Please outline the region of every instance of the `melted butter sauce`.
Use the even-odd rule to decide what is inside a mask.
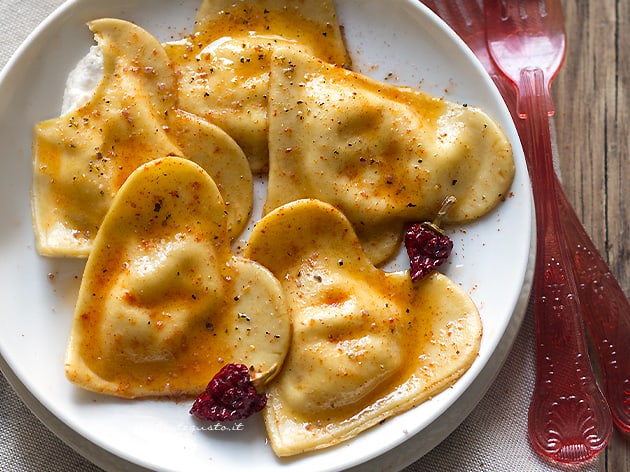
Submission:
[[[444,286],[424,291],[409,284],[407,273],[391,276],[379,271],[372,281],[361,280],[362,286],[350,291],[343,281],[333,285],[314,302],[304,302],[304,284],[294,295],[294,322],[305,326],[305,330],[296,329],[300,350],[311,343],[310,355],[329,356],[328,379],[317,370],[324,362],[323,358],[301,359],[298,349],[290,352],[283,375],[299,393],[291,396],[280,379],[279,388],[287,400],[292,421],[302,422],[306,429],[320,428],[323,423],[362,423],[360,415],[375,411],[390,414],[409,398],[420,403],[424,390],[437,393],[433,385],[444,380],[439,365],[448,365],[460,355],[457,320],[437,326],[433,320],[439,318]],[[212,274],[188,272],[189,281],[180,285],[159,280],[153,295],[145,282],[154,271],[164,275],[164,265],[169,265],[174,257],[161,244],[173,234],[156,232],[148,239],[117,241],[121,251],[108,253],[91,283],[105,296],[77,316],[83,335],[81,346],[87,365],[103,379],[118,382],[120,395],[126,396],[129,387],[170,394],[197,392],[208,382],[208,372],[217,372],[225,361],[220,354],[233,352],[246,338],[232,334],[244,325],[235,324],[229,310],[216,310],[226,300],[237,301],[240,293],[225,268],[215,269],[220,264],[212,260],[203,265],[217,270]],[[235,8],[221,11],[216,16],[199,18],[194,33],[183,41],[168,46],[170,66],[181,81],[191,77],[203,86],[203,95],[217,92],[207,87],[208,66],[216,50],[231,44],[230,56],[218,59],[230,71],[233,88],[252,90],[258,103],[264,106],[266,94],[256,91],[265,87],[272,47],[279,41],[309,44],[313,55],[328,63],[349,66],[349,59],[332,39],[337,33],[332,25],[302,18],[298,21],[292,8],[273,13],[256,4],[246,9]],[[425,110],[424,119],[434,125],[446,107],[440,99],[411,94],[402,89],[386,88],[368,81],[364,89],[353,93],[358,101],[363,93],[388,96],[393,102],[412,104]],[[389,185],[396,170],[386,157],[398,154],[402,150],[392,145],[385,153],[378,170],[363,174],[357,170],[353,177],[372,182],[374,189]],[[125,136],[131,170],[140,165],[132,156],[149,153],[133,130],[121,130],[120,135]],[[190,231],[190,242],[210,254],[215,250],[209,233]],[[400,146],[410,148],[417,146],[411,124],[402,132],[408,136]],[[313,260],[311,269],[320,283],[328,273]],[[336,68],[329,81],[342,81],[347,71]],[[155,226],[154,222],[145,222],[134,230],[136,234]],[[382,117],[361,115],[355,119],[380,121]],[[50,167],[57,165],[55,153],[50,151]],[[133,116],[128,116],[123,126],[134,126]],[[106,319],[106,313],[117,313],[118,319]],[[395,116],[396,110],[390,109],[378,111]],[[173,307],[166,307],[162,299],[165,295]],[[202,313],[218,313],[211,320]],[[382,198],[376,189],[370,198]],[[320,327],[322,339],[313,339]],[[392,126],[391,132],[399,135],[401,130]],[[300,283],[289,277],[283,283]],[[114,184],[121,186],[126,176]],[[158,205],[166,205],[167,195]],[[230,94],[225,86],[220,92]],[[333,248],[334,241],[324,245]]]
[[[340,48],[338,40],[339,32],[331,23],[325,23],[309,18],[304,17],[297,6],[278,9],[272,11],[254,2],[250,2],[246,8],[236,5],[229,9],[225,9],[209,17],[198,18],[195,27],[195,33],[191,41],[199,50],[218,39],[225,37],[250,37],[256,35],[267,36],[271,34],[298,43],[310,45],[316,56],[321,58],[331,63],[349,67],[349,60],[344,48]]]

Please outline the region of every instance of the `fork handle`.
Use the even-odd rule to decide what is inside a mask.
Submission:
[[[585,229],[556,177],[556,196],[560,209],[560,217],[569,251],[571,255],[583,317],[596,350],[601,370],[602,387],[610,409],[614,423],[623,431],[630,433],[630,303],[622,288]],[[518,119],[514,104],[514,88],[501,74],[493,73],[492,77],[509,107],[520,134],[524,135],[523,120]],[[529,143],[524,139],[525,146]]]
[[[533,290],[536,333],[536,380],[529,409],[528,431],[532,445],[540,453],[557,461],[566,463],[586,460],[598,454],[608,443],[612,429],[612,422],[608,406],[595,381],[588,355],[576,285],[556,199],[556,181],[552,160],[552,151],[547,104],[550,99],[542,70],[536,68],[522,69],[518,89],[521,108],[527,116],[522,123],[527,142],[531,143],[529,167],[534,195],[537,225],[536,275]]]
[[[561,187],[558,184],[557,195],[568,245],[572,253],[579,298],[582,304],[584,320],[596,349],[602,374],[603,389],[609,405],[614,423],[623,431],[630,432],[630,302],[579,220]]]

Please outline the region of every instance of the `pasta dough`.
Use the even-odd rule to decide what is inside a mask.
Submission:
[[[214,182],[204,170],[192,161],[177,157],[165,157],[143,165],[131,174],[117,194],[97,235],[83,275],[65,363],[66,375],[73,382],[86,389],[123,397],[170,396],[200,393],[215,373],[227,362],[243,363],[261,372],[282,364],[290,342],[290,327],[287,308],[280,284],[267,269],[254,262],[232,255],[226,232],[227,228],[226,207]]]
[[[253,185],[251,171],[242,150],[224,131],[197,116],[177,109],[176,80],[163,47],[155,38],[141,28],[123,20],[101,19],[89,23],[103,53],[104,76],[87,104],[60,117],[38,123],[34,132],[33,186],[32,190],[34,230],[39,253],[49,256],[87,256],[103,219],[117,191],[130,173],[143,163],[167,155],[185,156],[194,160],[208,171],[220,187],[229,209],[228,236],[233,238],[242,231],[249,218],[253,200]]]
[[[201,116],[216,124],[229,133],[243,149],[254,173],[264,172],[268,169],[267,118],[267,95],[271,54],[274,48],[280,45],[289,45],[336,64],[350,66],[350,59],[346,51],[333,2],[329,0],[264,0],[253,2],[246,0],[204,0],[197,15],[194,34],[182,41],[166,45],[166,50],[177,71],[181,107]]]
[[[287,298],[293,329],[293,336],[288,356],[281,372],[268,389],[268,402],[264,414],[268,435],[276,455],[287,456],[330,446],[351,438],[391,416],[421,403],[453,383],[470,367],[478,352],[481,335],[480,316],[473,302],[458,285],[436,271],[421,281],[412,283],[408,271],[388,273],[376,268],[367,258],[348,220],[335,208],[318,200],[306,199],[286,204],[263,218],[254,229],[245,255],[269,268],[280,282]]]
[[[411,282],[408,271],[387,273],[376,267],[398,250],[405,222],[432,219],[447,194],[456,196],[458,202],[443,221],[458,224],[481,217],[505,197],[515,174],[510,145],[500,129],[484,112],[412,89],[379,82],[347,69],[350,65],[332,0],[260,0],[203,0],[192,36],[164,45],[138,26],[121,20],[103,19],[89,23],[103,54],[103,78],[85,106],[35,126],[33,212],[38,249],[44,255],[89,256],[76,307],[65,363],[67,378],[84,389],[127,398],[200,394],[210,379],[226,362],[245,363],[260,372],[283,367],[269,385],[265,421],[271,445],[278,456],[289,456],[335,445],[436,395],[466,372],[478,353],[482,330],[478,309],[459,286],[437,271],[418,283]],[[252,210],[252,172],[268,172],[269,182],[263,220],[257,221],[242,258],[231,253],[230,242],[243,230]]]
[[[264,209],[267,213],[283,204],[303,198],[315,198],[329,203],[341,210],[352,223],[370,259],[377,264],[389,259],[399,247],[405,222],[432,220],[446,197],[453,194],[458,200],[444,219],[444,223],[460,223],[479,218],[505,198],[513,179],[515,170],[510,143],[498,125],[481,110],[435,97],[414,89],[383,83],[289,48],[276,48],[272,61],[269,100],[269,136],[270,162],[268,194]]]

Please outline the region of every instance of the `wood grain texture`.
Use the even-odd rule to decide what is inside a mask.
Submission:
[[[568,51],[565,63],[552,88],[556,107],[555,123],[557,140],[559,165],[564,188],[586,229],[605,258],[627,296],[630,296],[630,160],[630,18],[630,3],[626,0],[563,0],[567,31]],[[602,472],[621,472],[630,470],[630,436],[616,431],[599,467]]]

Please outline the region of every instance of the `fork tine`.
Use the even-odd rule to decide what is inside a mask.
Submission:
[[[525,0],[525,8],[524,13],[526,16],[521,17],[525,18],[529,16],[545,18],[550,12],[549,9],[557,9],[558,2],[554,0],[549,1],[547,0]]]
[[[454,15],[464,18],[466,27],[470,28],[472,20],[466,9],[466,0],[421,0],[421,2],[431,9],[435,13],[448,24],[452,27],[456,24],[461,27],[461,21],[455,21]],[[455,31],[460,35],[460,31]]]
[[[475,20],[481,25],[484,17],[483,10],[483,0],[471,0],[465,3],[469,8],[469,17]]]
[[[522,5],[520,0],[498,0],[497,2],[500,13],[501,18],[505,21],[511,19],[516,19],[524,17],[523,12]]]
[[[529,19],[544,18],[552,14],[556,15],[561,13],[561,2],[556,0],[499,0],[501,16],[504,20],[510,19]],[[475,0],[468,3],[476,4]]]
[[[523,0],[525,1],[516,0],[519,5],[518,17],[523,20],[528,20],[532,21],[540,19],[543,15],[542,14],[545,10],[540,6],[545,3],[544,0]]]
[[[482,21],[480,21],[483,17],[483,9],[478,0],[454,0],[460,13],[465,19],[468,27],[473,27],[473,26],[481,28],[482,26]]]
[[[468,28],[471,24],[471,19],[466,8],[465,4],[466,3],[461,0],[454,0],[453,3],[455,4],[459,14],[464,20],[464,22]]]

